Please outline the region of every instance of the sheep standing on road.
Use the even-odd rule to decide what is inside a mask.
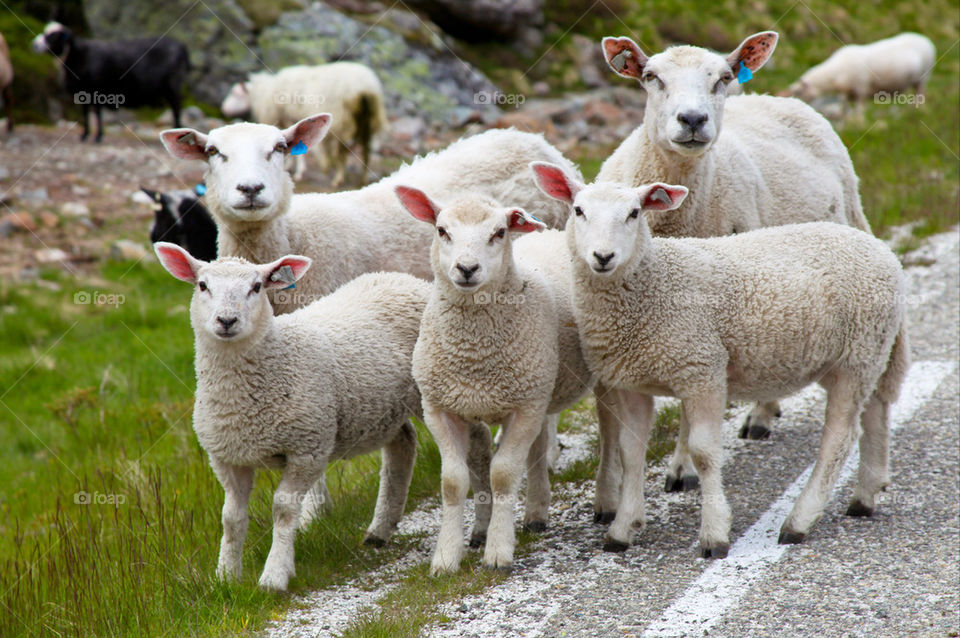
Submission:
[[[181,104],[181,86],[189,69],[189,59],[186,47],[174,39],[163,37],[108,42],[75,38],[71,30],[58,22],[50,22],[33,41],[32,48],[37,53],[48,52],[56,58],[66,90],[76,104],[82,105],[84,126],[81,140],[86,140],[89,134],[88,112],[92,105],[97,122],[96,142],[100,142],[103,136],[101,109],[105,106],[116,109],[160,104],[165,101],[171,106],[175,126],[180,126]]]
[[[14,77],[14,72],[10,56],[9,48],[2,34],[0,34],[0,95],[3,101],[7,120],[6,124],[7,132],[12,132],[14,127],[12,85]]]
[[[313,148],[324,173],[332,163],[334,171],[331,183],[336,187],[343,182],[347,156],[353,144],[359,144],[362,150],[364,172],[369,168],[370,151],[374,136],[386,129],[388,125],[381,82],[371,68],[352,62],[337,62],[323,65],[286,67],[275,74],[263,72],[251,75],[248,81],[233,85],[220,108],[227,117],[244,117],[249,114],[257,122],[285,128],[321,110],[330,112],[333,118],[331,129],[322,142]],[[294,180],[301,180],[306,170],[306,154],[297,155]]]
[[[301,277],[312,261],[304,256],[287,256],[262,266],[233,257],[210,263],[197,260],[179,246],[161,242],[154,247],[162,264],[175,277],[195,285],[190,314],[195,335],[197,385],[193,427],[225,491],[222,540],[217,572],[221,578],[238,579],[242,574],[241,555],[248,522],[247,507],[257,467],[283,467],[283,475],[273,498],[273,542],[259,583],[263,588],[285,590],[294,572],[294,539],[304,498],[322,477],[329,461],[382,449],[381,482],[375,512],[364,541],[379,546],[388,540],[403,513],[416,455],[416,433],[408,417],[420,414],[420,395],[411,376],[411,358],[430,285],[403,273],[373,273],[359,277],[329,296],[291,314],[275,317],[265,291],[288,286]]]
[[[483,565],[504,570],[512,566],[515,543],[514,509],[524,464],[527,468],[526,528],[541,532],[547,525],[550,496],[547,462],[548,414],[558,414],[588,392],[594,383],[580,350],[570,294],[570,260],[562,258],[565,240],[562,231],[554,230],[514,250],[514,235],[543,230],[546,225],[519,208],[504,208],[482,197],[463,196],[444,206],[434,203],[422,190],[400,185],[395,191],[410,215],[436,228],[430,253],[434,276],[433,290],[424,314],[413,358],[413,374],[423,396],[424,419],[441,451],[443,511],[441,527],[431,567],[433,573],[456,571],[463,556],[463,504],[469,488],[491,493],[492,509],[487,530]],[[493,459],[480,477],[470,471],[475,451],[470,423],[502,424],[504,433]],[[482,522],[475,527],[474,540],[483,536]]]
[[[827,390],[826,418],[819,454],[811,476],[781,529],[780,543],[801,543],[821,514],[861,425],[859,482],[847,514],[859,516],[872,514],[877,493],[888,484],[889,411],[909,366],[907,338],[903,330],[905,282],[899,261],[883,242],[862,231],[831,223],[808,223],[762,229],[734,236],[713,238],[653,238],[643,212],[677,210],[688,191],[683,187],[656,183],[635,188],[603,181],[585,186],[555,166],[539,165],[535,169],[546,192],[572,205],[575,213],[566,231],[573,261],[575,313],[585,359],[601,381],[625,395],[625,424],[636,436],[620,436],[624,469],[624,487],[616,518],[608,531],[605,549],[622,550],[630,544],[632,525],[644,522],[642,458],[652,422],[652,395],[676,396],[683,402],[680,435],[700,475],[702,496],[701,555],[715,558],[727,556],[731,516],[721,483],[723,414],[728,398],[767,401],[787,396],[816,381]]]

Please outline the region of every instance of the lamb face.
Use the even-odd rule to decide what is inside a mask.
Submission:
[[[233,85],[221,105],[221,111],[227,117],[244,117],[251,113],[251,99],[246,82],[241,82]]]

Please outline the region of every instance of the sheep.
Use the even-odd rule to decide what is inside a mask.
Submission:
[[[422,393],[424,420],[441,450],[443,512],[437,546],[430,565],[432,574],[455,571],[463,558],[463,504],[472,481],[476,500],[478,489],[492,491],[492,509],[487,530],[483,564],[492,569],[510,569],[515,545],[513,514],[524,461],[528,476],[525,527],[538,532],[546,529],[550,496],[547,466],[548,415],[556,415],[589,391],[594,382],[580,351],[570,295],[570,259],[556,257],[564,251],[564,233],[555,229],[522,245],[512,235],[544,230],[545,224],[518,207],[500,207],[497,202],[478,196],[462,196],[441,207],[421,190],[398,184],[395,193],[412,216],[436,228],[430,252],[434,281],[413,355],[413,375]],[[473,453],[470,423],[502,424],[504,434],[492,461],[480,477],[470,475],[469,458]],[[477,526],[473,538],[483,533]]]
[[[261,266],[233,256],[210,263],[195,259],[177,245],[161,242],[154,246],[161,263],[174,277],[195,285],[190,312],[195,337],[197,385],[193,427],[225,492],[222,540],[216,575],[232,581],[242,576],[241,553],[248,522],[247,507],[257,467],[283,467],[283,476],[273,496],[273,542],[258,584],[265,589],[285,590],[295,572],[293,543],[302,503],[331,460],[347,458],[382,448],[381,482],[373,520],[366,532],[366,543],[382,546],[391,535],[403,513],[416,455],[416,432],[407,417],[420,415],[420,396],[411,376],[411,358],[430,284],[403,273],[372,273],[363,275],[323,299],[290,314],[275,318],[265,291],[286,286],[301,278],[312,262],[308,257],[289,255]]]
[[[89,136],[88,113],[92,105],[97,122],[97,134],[94,140],[99,143],[103,136],[101,109],[104,105],[116,109],[159,104],[166,100],[172,110],[175,126],[180,126],[181,106],[181,86],[189,69],[189,58],[186,46],[168,36],[109,42],[75,38],[71,30],[58,22],[51,22],[33,39],[32,48],[37,53],[49,53],[57,59],[66,91],[83,110],[83,131],[81,142]]]
[[[11,60],[9,48],[1,32],[0,34],[0,97],[2,97],[6,115],[6,128],[8,133],[12,132],[14,127],[12,85],[14,78],[14,71]]]
[[[652,420],[652,394],[674,396],[682,401],[680,439],[693,458],[702,486],[701,556],[722,558],[729,549],[730,510],[723,493],[721,477],[723,412],[728,398],[767,401],[788,395],[815,381],[827,390],[825,427],[818,457],[811,476],[781,529],[779,543],[801,543],[819,518],[861,423],[859,482],[847,514],[857,516],[872,514],[876,495],[888,482],[888,415],[910,363],[904,318],[905,281],[900,263],[883,242],[856,228],[827,222],[787,225],[716,238],[654,238],[642,211],[675,211],[687,195],[688,188],[657,183],[636,187],[601,181],[586,187],[557,166],[541,165],[534,168],[545,191],[575,208],[566,232],[573,265],[574,308],[584,356],[601,381],[621,393],[620,408],[630,435],[620,434],[625,483],[615,519],[607,533],[605,550],[623,550],[630,544],[632,524],[644,522],[642,459]]]
[[[177,244],[186,249],[193,257],[205,261],[211,261],[217,258],[217,230],[215,222],[195,192],[188,190],[161,192],[141,187],[141,191],[153,201],[155,218],[150,233],[151,243],[165,241]]]
[[[325,172],[331,162],[335,172],[331,182],[334,188],[343,182],[347,154],[352,144],[359,143],[362,149],[364,171],[368,170],[372,138],[388,127],[382,86],[377,76],[369,67],[353,62],[337,62],[323,65],[286,67],[275,74],[262,72],[251,75],[248,81],[233,85],[220,108],[227,117],[243,117],[250,113],[255,121],[284,128],[316,112],[321,107],[333,115],[333,126],[321,145],[317,145],[314,150]],[[295,180],[301,180],[306,170],[306,154],[296,156]]]
[[[799,80],[789,87],[787,94],[796,96],[808,102],[825,94],[838,93],[855,102],[857,111],[862,117],[865,101],[879,92],[893,94],[913,88],[921,104],[924,98],[924,89],[935,62],[936,49],[932,42],[923,35],[908,32],[864,45],[846,45],[835,51],[828,59],[806,71]]]
[[[648,58],[630,38],[603,38],[602,46],[608,63],[619,75],[638,80],[648,95],[644,121],[603,164],[596,179],[635,186],[660,180],[685,185],[691,193],[677,211],[648,213],[648,222],[655,235],[707,237],[740,233],[761,227],[813,221],[834,221],[870,232],[863,214],[856,175],[848,151],[829,123],[813,109],[797,99],[750,94],[725,98],[726,88],[736,75],[746,79],[765,64],[775,48],[779,35],[769,30],[749,36],[726,58],[698,47],[676,46]],[[698,485],[695,469],[683,447],[676,448],[665,485],[668,492],[689,489]],[[762,439],[770,436],[772,419],[779,414],[779,406],[772,402],[754,407],[740,431],[741,438]]]

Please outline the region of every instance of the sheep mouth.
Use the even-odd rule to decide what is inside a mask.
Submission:
[[[215,335],[220,339],[226,341],[231,340],[238,335],[237,331],[232,331],[227,329],[215,331]]]
[[[603,266],[595,265],[591,267],[595,273],[602,274],[607,274],[613,271],[614,267],[610,265]]]
[[[260,210],[268,207],[268,204],[258,201],[249,201],[242,204],[233,206],[234,209],[239,210]]]
[[[674,139],[673,142],[679,146],[688,149],[699,149],[705,147],[709,142],[709,140],[702,140],[695,137],[690,137],[689,139],[683,140]]]
[[[459,288],[465,290],[476,288],[480,283],[476,281],[454,281],[455,285]]]

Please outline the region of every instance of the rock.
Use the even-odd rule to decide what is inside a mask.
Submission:
[[[6,225],[12,230],[19,230],[29,232],[35,231],[37,227],[36,222],[30,214],[26,212],[15,212],[3,216],[0,220],[0,226]],[[10,235],[9,231],[6,235]]]
[[[18,199],[34,203],[42,203],[49,200],[47,189],[43,187],[40,187],[35,189],[23,190],[18,193]]]
[[[67,202],[60,207],[61,214],[66,217],[88,217],[90,213],[89,209],[85,204],[78,202]]]
[[[620,124],[625,118],[625,114],[623,110],[612,104],[603,100],[593,100],[584,105],[580,115],[590,124],[597,126],[614,126]]]
[[[34,257],[39,264],[47,264],[66,261],[70,258],[69,254],[62,250],[57,248],[48,248],[39,250],[34,253]]]
[[[46,211],[40,213],[40,218],[42,225],[46,228],[53,228],[57,226],[59,222],[59,217],[53,213]]]
[[[410,146],[418,147],[423,134],[427,131],[427,125],[422,118],[408,116],[399,118],[390,123],[389,134],[396,140]]]
[[[539,118],[530,114],[525,111],[517,111],[508,113],[499,119],[494,125],[495,128],[505,128],[514,127],[519,130],[529,132],[542,133],[549,138],[555,138],[558,131],[551,120]]]
[[[606,63],[602,53],[601,48],[595,40],[579,34],[574,34],[571,39],[571,47],[573,47],[573,56],[583,84],[590,88],[597,88],[607,85],[607,79],[612,72]]]
[[[3,166],[0,166],[0,180],[4,180],[10,177],[11,173],[9,169]]]
[[[117,261],[135,261],[143,259],[147,256],[148,252],[141,244],[130,240],[122,239],[113,242],[110,247],[109,252],[109,259]]]
[[[532,91],[534,95],[539,96],[548,96],[550,92],[550,87],[548,83],[541,80],[533,83],[532,87]]]
[[[406,4],[412,8],[422,10],[440,27],[453,36],[468,41],[478,41],[501,40],[505,38],[515,39],[525,35],[529,27],[535,27],[543,23],[542,6],[543,0],[407,0]]]

